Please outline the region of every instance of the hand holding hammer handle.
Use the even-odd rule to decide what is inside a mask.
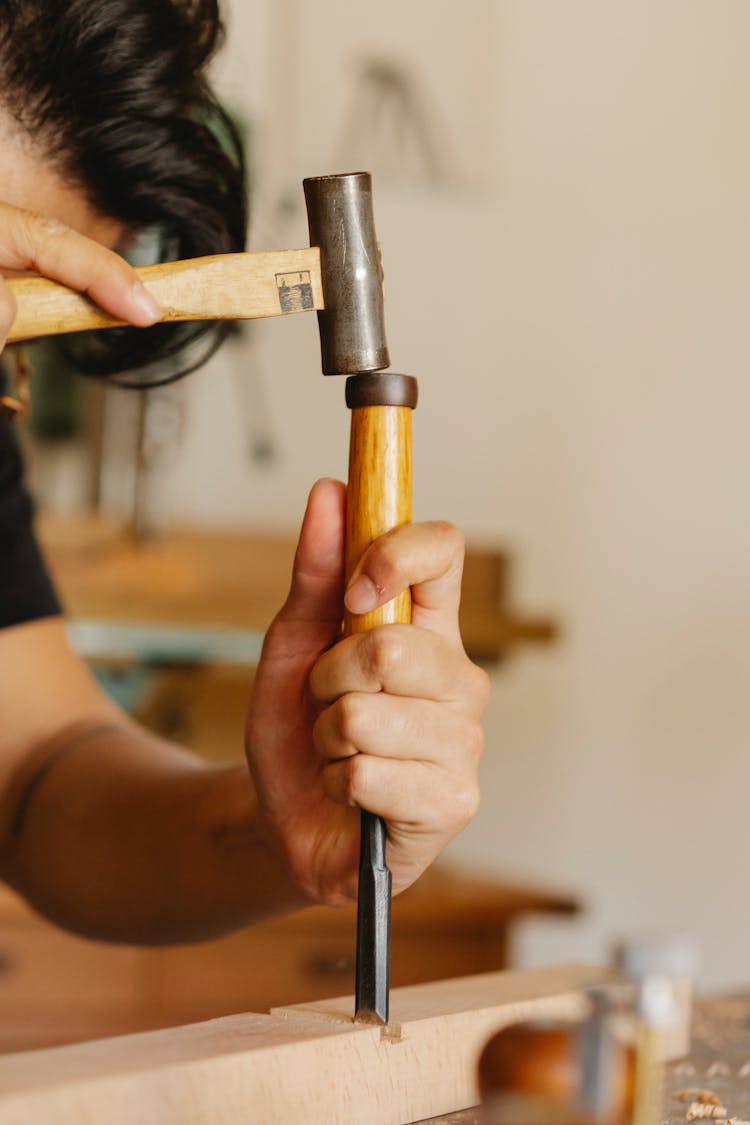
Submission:
[[[135,271],[162,309],[162,322],[219,319],[250,319],[323,308],[319,247],[312,246],[305,249],[219,255],[140,267]],[[16,297],[18,312],[8,338],[10,342],[43,336],[120,326],[124,323],[106,313],[87,297],[58,283],[39,277],[23,277],[6,281]]]

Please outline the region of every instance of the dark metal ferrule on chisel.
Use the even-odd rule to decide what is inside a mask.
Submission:
[[[382,818],[362,810],[357,929],[355,1004],[355,1019],[359,1021],[387,1024],[389,1014],[389,968],[391,896],[391,874],[386,865],[385,856],[386,826]]]

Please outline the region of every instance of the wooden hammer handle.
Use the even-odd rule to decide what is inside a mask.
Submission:
[[[253,319],[324,307],[318,247],[303,249],[220,255],[140,267],[135,271],[163,310],[162,322],[213,319]],[[16,296],[18,312],[9,336],[10,341],[117,326],[124,323],[106,313],[84,295],[45,278],[31,277],[11,279],[6,282]]]

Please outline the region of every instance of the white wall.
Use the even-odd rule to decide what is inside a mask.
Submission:
[[[423,399],[416,420],[417,514],[452,518],[472,537],[506,546],[516,555],[515,594],[519,608],[554,613],[565,629],[558,649],[521,653],[498,674],[488,717],[483,812],[452,850],[456,859],[578,890],[591,906],[581,923],[529,924],[518,947],[524,964],[604,954],[612,935],[655,928],[688,930],[702,945],[705,984],[748,982],[750,898],[745,892],[750,792],[750,453],[750,316],[750,7],[745,0],[566,0],[506,0],[286,3],[237,0],[221,84],[256,120],[259,196],[255,246],[305,243],[304,215],[278,220],[271,205],[282,190],[295,200],[301,176],[330,169],[357,52],[371,48],[412,60],[450,153],[453,178],[440,189],[386,173],[376,181],[377,228],[384,248],[393,365],[421,376]],[[173,484],[174,518],[260,525],[294,524],[315,475],[344,472],[347,422],[338,383],[320,377],[313,318],[258,325],[253,350],[280,450],[275,465],[253,468],[244,454],[229,352],[192,383],[190,432]]]

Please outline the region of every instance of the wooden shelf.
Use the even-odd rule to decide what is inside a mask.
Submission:
[[[350,993],[354,988],[355,908],[318,907],[258,924],[217,940],[179,946],[148,949],[88,941],[65,932],[40,918],[9,889],[0,888],[0,1051],[19,1050],[206,1019],[244,1011],[267,1011],[273,1006]],[[508,940],[514,922],[533,914],[571,915],[579,906],[573,897],[547,889],[475,877],[437,865],[393,902],[391,980],[393,987],[502,968],[508,965]]]
[[[69,616],[84,619],[207,626],[224,625],[236,628],[265,630],[286,596],[296,540],[289,535],[179,529],[158,542],[135,543],[123,526],[84,516],[73,519],[40,520],[40,539]],[[461,625],[466,649],[474,659],[490,662],[502,659],[512,647],[522,643],[549,643],[556,637],[556,624],[547,618],[527,618],[514,614],[508,606],[508,557],[499,551],[468,547],[462,594]]]

